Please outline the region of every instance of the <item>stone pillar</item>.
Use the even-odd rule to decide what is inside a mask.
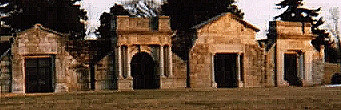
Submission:
[[[305,79],[304,68],[304,53],[300,53],[302,54],[298,54],[299,59],[298,57],[299,63],[299,67],[298,69],[299,77],[302,81],[303,80]]]
[[[129,54],[128,47],[125,47],[125,49],[122,49],[123,46],[120,46],[118,50],[118,64],[119,68],[118,66],[119,72],[118,70],[119,77],[117,82],[118,86],[118,90],[127,91],[133,90],[133,82],[132,78],[133,79],[130,72],[130,68],[129,61],[130,61],[128,56]],[[127,76],[125,77],[123,77],[123,74]]]
[[[125,63],[125,67],[127,71],[126,72],[125,74],[127,75],[127,79],[133,79],[133,77],[131,75],[131,69],[129,61],[130,63],[131,59],[132,58],[129,58],[130,53],[129,50],[130,49],[132,49],[128,47],[127,48],[125,52],[125,56],[124,54],[126,60],[124,61],[127,61],[123,63]]]
[[[123,79],[122,70],[122,52],[121,47],[120,45],[117,49],[118,55],[117,53],[117,57],[118,71],[118,79]]]
[[[277,60],[276,58],[277,62],[276,60],[277,64],[277,86],[280,87],[284,87],[289,86],[289,84],[284,78],[285,74],[284,67],[285,63],[284,59],[285,53],[280,51],[276,53],[277,55]]]
[[[239,51],[237,54],[237,58],[235,59],[237,59],[236,63],[237,67],[237,73],[238,87],[243,87],[243,82],[241,80],[241,68],[242,70],[241,65],[241,61],[240,63],[241,59],[241,54]]]
[[[165,78],[164,69],[164,48],[162,47],[165,47],[161,45],[160,48],[160,60],[159,64],[160,70],[159,68],[160,73],[160,77],[163,78]]]
[[[212,77],[211,81],[212,85],[213,88],[217,88],[217,83],[215,81],[215,77],[214,64],[214,54],[212,54],[211,57],[211,79]]]
[[[168,59],[169,57],[168,62],[169,63],[168,67],[169,71],[168,69],[169,73],[169,76],[167,77],[173,77],[173,71],[172,66],[173,68],[172,63],[172,55],[171,46],[169,46],[168,49]]]
[[[313,68],[312,70],[313,66],[313,56],[314,52],[312,51],[307,51],[305,52],[304,63],[304,67],[305,67],[304,71],[304,75],[305,77],[303,81],[302,79],[302,85],[305,86],[312,86],[313,84],[312,74]]]

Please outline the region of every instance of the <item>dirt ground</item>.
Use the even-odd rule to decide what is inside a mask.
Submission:
[[[166,90],[148,90],[126,91],[96,91],[80,92],[62,93],[30,94],[1,94],[0,109],[92,109],[90,110],[97,109],[315,109],[341,109],[341,87],[328,88],[326,87],[287,87],[285,88],[242,88],[220,89],[188,89]]]

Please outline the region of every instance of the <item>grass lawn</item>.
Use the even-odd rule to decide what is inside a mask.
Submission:
[[[147,90],[125,91],[91,91],[66,93],[22,94],[2,94],[0,100],[0,109],[70,109],[341,109],[341,88],[339,87],[332,88],[320,87],[288,87],[284,88],[242,88],[220,89],[211,89],[207,90],[201,89],[188,89],[166,90]]]

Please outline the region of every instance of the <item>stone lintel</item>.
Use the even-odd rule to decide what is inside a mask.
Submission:
[[[120,35],[130,35],[134,34],[141,35],[172,35],[173,33],[173,31],[162,31],[164,30],[156,31],[136,31],[122,30],[117,30],[117,34]]]
[[[284,34],[280,34],[276,37],[279,39],[312,39],[316,37],[312,35],[298,35],[300,36],[296,35],[290,35]]]

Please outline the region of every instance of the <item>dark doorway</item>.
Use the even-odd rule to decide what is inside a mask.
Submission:
[[[220,88],[229,88],[238,87],[237,82],[237,54],[216,54],[214,57],[214,68],[215,82],[217,83],[217,87]]]
[[[285,54],[284,64],[285,62],[284,69],[285,73],[284,74],[284,79],[288,82],[290,86],[302,86],[302,83],[299,77],[298,76],[298,55],[296,54]]]
[[[26,71],[26,76],[25,80],[26,82],[25,84],[27,93],[46,92],[53,92],[53,80],[52,82],[53,77],[52,66],[52,62],[51,58],[42,58],[38,59],[26,59],[25,64],[25,69],[26,67],[25,73]]]
[[[159,81],[160,83],[159,77],[156,73],[155,68],[156,65],[152,57],[147,53],[143,52],[135,55],[133,57],[131,61],[131,74],[134,80],[133,81],[133,89],[155,89],[159,88]]]

